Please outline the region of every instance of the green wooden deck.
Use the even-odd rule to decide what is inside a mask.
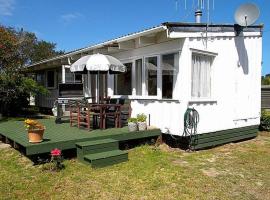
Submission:
[[[98,130],[88,131],[69,126],[69,123],[55,124],[53,119],[40,119],[39,121],[45,125],[46,129],[44,135],[44,140],[42,143],[34,144],[29,143],[28,140],[27,132],[25,129],[23,120],[13,120],[6,121],[0,121],[0,135],[4,141],[11,143],[13,146],[20,147],[24,152],[28,156],[51,152],[50,151],[54,148],[58,148],[62,150],[76,149],[76,143],[86,141],[91,141],[109,138],[114,139],[120,141],[126,141],[135,139],[139,139],[153,137],[161,135],[160,129],[151,130],[129,133],[127,127],[115,129],[117,128],[102,130]]]

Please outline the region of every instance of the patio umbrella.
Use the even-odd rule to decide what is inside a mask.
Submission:
[[[99,76],[99,73],[108,73],[108,72],[112,74],[117,73],[126,72],[126,66],[122,64],[119,60],[109,55],[97,54],[92,54],[94,55],[89,55],[82,57],[72,64],[70,68],[71,72],[84,72],[85,70],[91,73],[97,73],[97,76]],[[99,92],[99,77],[97,83],[97,88]],[[99,103],[99,97],[98,99],[97,97],[98,101]]]

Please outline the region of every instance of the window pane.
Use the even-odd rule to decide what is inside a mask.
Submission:
[[[36,80],[39,84],[43,85],[44,83],[44,73],[41,73],[36,75]]]
[[[132,79],[132,63],[126,63],[125,66],[127,67],[127,71],[124,73],[122,73],[115,75],[114,84],[114,94],[117,95],[131,95],[132,93],[132,89],[131,85]]]
[[[146,84],[149,96],[156,96],[157,94],[157,57],[150,57],[145,59],[146,75]]]
[[[67,69],[65,71],[65,82],[68,83],[73,83],[74,81],[74,73],[70,72],[70,71],[71,70]]]
[[[54,71],[47,71],[47,87],[55,87],[55,86]]]
[[[135,72],[136,74],[135,79],[135,83],[136,95],[142,95],[142,59],[138,59],[137,61],[136,59],[135,66]]]
[[[196,54],[192,56],[192,89],[191,93],[192,97],[198,97],[209,98],[211,95],[211,67],[212,57],[204,55],[198,55]]]
[[[161,65],[162,75],[162,98],[164,98],[171,99],[173,94],[173,81],[174,73],[176,68],[175,57],[176,59],[176,54],[168,54],[166,55],[162,55],[162,61]]]

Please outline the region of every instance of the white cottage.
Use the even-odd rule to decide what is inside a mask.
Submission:
[[[42,82],[52,91],[51,96],[38,102],[41,107],[41,103],[52,106],[52,102],[58,97],[58,83],[77,82],[83,82],[85,96],[97,96],[95,76],[77,75],[70,73],[68,66],[84,55],[99,53],[108,54],[117,58],[127,66],[127,72],[119,75],[101,75],[101,92],[112,97],[123,97],[131,100],[132,116],[136,116],[139,113],[146,113],[150,125],[158,127],[165,134],[179,136],[174,139],[186,139],[196,149],[248,138],[255,137],[260,120],[261,105],[260,100],[262,51],[262,33],[263,25],[257,25],[245,27],[239,27],[238,25],[193,23],[173,23],[168,22],[155,27],[127,35],[102,43],[70,52],[59,56],[36,63],[27,67],[38,74],[38,81]],[[196,136],[186,137],[184,122],[184,114],[189,107],[197,110],[200,119],[197,128]],[[51,100],[50,105],[47,101]]]

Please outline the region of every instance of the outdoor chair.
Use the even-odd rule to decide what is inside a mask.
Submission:
[[[99,121],[99,127],[100,129],[104,128],[103,124],[104,118],[101,107],[100,107],[96,104],[89,103],[84,101],[80,102],[79,101],[78,108],[79,106],[78,113],[78,127],[81,128],[85,128],[90,131],[91,129],[91,120],[92,122],[92,127],[95,128]]]
[[[99,102],[104,104],[108,104],[110,101],[111,97],[110,96],[104,97],[99,96],[101,97],[99,97],[100,101]]]
[[[70,113],[70,124],[71,128],[75,123],[78,127],[78,103],[77,101],[70,100],[68,104],[68,108]]]
[[[114,126],[115,128],[119,128],[121,126],[120,122],[121,108],[120,106],[119,108],[119,104],[115,104],[117,103],[113,104],[109,104],[108,108],[106,109],[105,110],[104,116],[106,121],[105,122],[107,126],[108,122],[114,122]]]

